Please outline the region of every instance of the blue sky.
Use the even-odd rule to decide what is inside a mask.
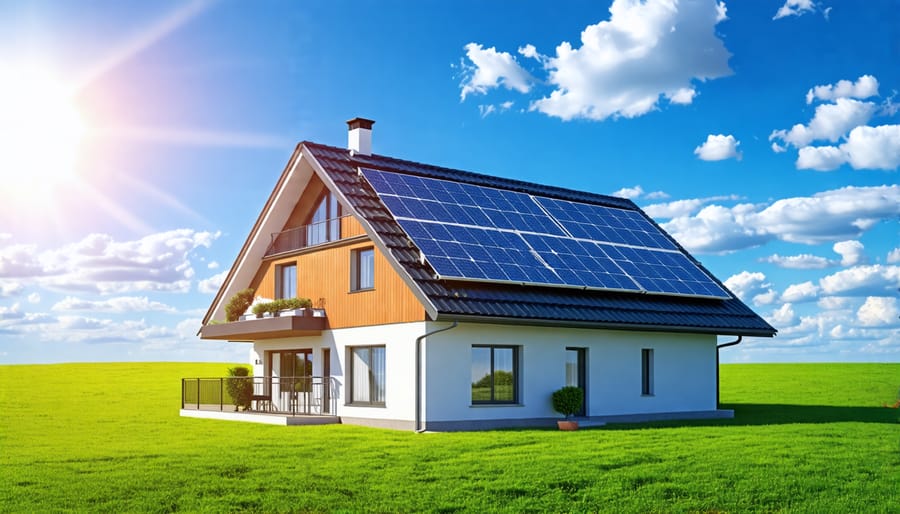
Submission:
[[[0,2],[0,117],[0,170],[5,186],[0,189],[0,362],[246,360],[247,345],[199,341],[193,334],[298,140],[345,146],[346,120],[360,115],[376,120],[373,137],[375,153],[479,172],[632,198],[780,332],[775,339],[751,339],[723,353],[723,361],[896,361],[900,356],[900,193],[897,171],[900,160],[900,40],[893,24],[897,2],[759,1],[747,2],[517,2],[341,2]]]

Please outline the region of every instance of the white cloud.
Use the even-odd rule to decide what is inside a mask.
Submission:
[[[854,240],[836,242],[833,246],[833,250],[841,256],[840,266],[853,266],[861,263],[864,259],[864,246],[861,242]]]
[[[887,263],[900,263],[900,247],[897,247],[889,252],[887,256]]]
[[[758,246],[772,240],[811,244],[856,238],[881,221],[900,215],[900,185],[868,187],[849,187],[817,193],[813,196],[781,199],[768,206],[741,204],[729,208],[717,205],[706,206],[694,216],[679,216],[661,225],[683,245],[692,251],[718,253]]]
[[[145,312],[150,311],[171,312],[175,312],[174,308],[157,301],[152,301],[146,297],[116,297],[98,301],[86,300],[68,296],[54,305],[50,310],[57,311],[82,311],[122,313],[127,312]]]
[[[41,299],[40,293],[34,292],[30,294],[29,294],[27,298],[28,302],[34,304],[40,303]]]
[[[484,118],[491,114],[495,112],[496,108],[494,105],[480,105],[478,106],[480,117]]]
[[[824,277],[819,280],[822,292],[829,295],[859,296],[866,295],[878,296],[895,293],[900,285],[900,266],[875,264],[877,265],[866,265],[849,268]]]
[[[878,90],[879,84],[876,78],[870,75],[863,75],[855,82],[847,80],[840,80],[835,84],[819,85],[812,88],[807,92],[806,99],[807,104],[811,104],[814,100],[827,101],[831,101],[841,98],[852,98],[863,99],[878,95]]]
[[[721,134],[717,135],[710,134],[704,143],[695,148],[694,152],[701,160],[708,161],[718,161],[733,158],[740,160],[743,155],[737,151],[737,146],[741,144],[731,135],[726,136]]]
[[[815,3],[811,0],[786,0],[783,6],[780,7],[773,18],[775,20],[789,16],[800,16],[808,12],[813,12],[815,9]]]
[[[752,297],[755,304],[761,304],[756,301],[756,297],[762,296],[764,301],[771,290],[771,284],[767,282],[766,277],[762,272],[756,272],[743,271],[726,279],[723,283],[727,288],[743,301],[746,302]]]
[[[19,303],[15,303],[9,307],[5,307],[0,304],[0,321],[5,320],[15,320],[23,318],[25,315],[21,312]]]
[[[14,244],[0,248],[0,278],[23,278],[39,276],[46,273],[42,265],[37,259],[37,250],[35,245]]]
[[[216,269],[220,267],[220,264],[216,261],[212,261],[207,264],[207,268],[211,270],[212,270]]]
[[[752,300],[753,304],[757,306],[770,305],[774,303],[778,298],[778,293],[774,289],[770,289],[767,291],[754,296]]]
[[[839,147],[846,156],[847,162],[855,169],[872,169],[893,170],[900,166],[900,125],[883,125],[875,127],[861,126],[852,129],[845,143]]]
[[[542,55],[538,53],[536,47],[531,44],[527,44],[522,47],[518,48],[518,53],[524,57],[533,59],[542,60]]]
[[[810,281],[805,282],[788,286],[781,296],[781,301],[796,303],[813,300],[818,295],[820,288]]]
[[[848,297],[828,296],[818,299],[817,305],[824,310],[832,310],[847,309],[851,304],[853,299]]]
[[[640,185],[636,185],[636,186],[629,188],[626,187],[612,193],[611,196],[612,196],[630,199],[634,199],[638,198],[644,194],[644,190]]]
[[[661,199],[666,199],[670,197],[670,195],[662,191],[655,191],[653,192],[647,193],[644,197],[647,199],[654,199],[652,200]]]
[[[809,254],[804,254],[789,256],[783,256],[774,254],[766,258],[762,261],[774,264],[779,267],[790,269],[822,269],[832,265],[831,261],[822,257]]]
[[[221,286],[229,270],[225,270],[204,280],[199,281],[198,286],[199,293],[213,294],[217,292]]]
[[[533,79],[528,72],[519,65],[515,57],[506,52],[499,52],[493,47],[485,49],[481,44],[470,43],[465,46],[467,58],[471,61],[471,65],[463,65],[466,75],[461,85],[461,100],[465,100],[469,94],[485,94],[489,90],[500,86],[523,93],[529,93]]]
[[[55,250],[41,253],[39,257],[44,275],[38,283],[55,290],[107,294],[118,294],[136,291],[155,291],[186,292],[190,290],[191,279],[195,273],[190,260],[193,252],[200,247],[209,247],[221,233],[199,232],[188,229],[179,229],[146,236],[137,240],[120,242],[105,234],[91,234],[80,241]]]
[[[611,117],[636,117],[656,109],[661,97],[675,104],[690,103],[697,93],[694,82],[722,77],[732,74],[727,62],[730,55],[715,32],[715,25],[724,18],[724,5],[714,1],[677,3],[670,0],[650,0],[643,2],[628,0],[614,0],[610,8],[610,19],[585,28],[580,37],[581,46],[576,48],[567,41],[557,45],[555,56],[548,56],[543,63],[549,74],[547,82],[555,88],[549,95],[533,102],[530,109],[565,120],[579,118],[601,120]]]
[[[798,153],[798,157],[795,164],[797,169],[811,169],[819,171],[830,171],[838,168],[846,161],[846,157],[839,147],[831,146],[821,146],[819,147],[807,146],[799,149]]]
[[[896,298],[890,297],[879,297],[869,296],[857,312],[857,317],[860,323],[865,326],[881,326],[890,325],[892,326],[900,324],[900,308]]]
[[[718,196],[703,198],[678,200],[670,202],[649,205],[642,209],[649,215],[654,218],[674,218],[684,216],[688,216],[696,212],[704,205],[714,201],[729,200],[737,201],[741,198],[736,195],[728,195],[726,196]],[[646,195],[647,199],[652,195]]]
[[[24,291],[24,287],[21,283],[9,281],[0,281],[0,297],[10,297],[15,296],[19,294]]]
[[[796,322],[796,314],[792,307],[792,303],[786,303],[772,312],[767,318],[767,319],[772,325],[777,327],[782,326],[789,326]]]
[[[789,130],[774,130],[769,137],[770,142],[777,139],[797,148],[804,147],[817,140],[825,140],[836,143],[842,136],[855,127],[866,124],[874,114],[876,110],[875,104],[871,102],[862,102],[858,100],[846,98],[837,98],[834,103],[823,104],[816,107],[815,114],[809,125],[796,124]]]

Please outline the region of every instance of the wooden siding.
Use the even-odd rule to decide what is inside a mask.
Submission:
[[[310,298],[314,307],[326,309],[328,322],[327,328],[332,329],[426,320],[424,308],[377,248],[375,250],[375,286],[373,290],[350,292],[351,255],[353,250],[373,247],[370,240],[328,246],[321,249],[307,251],[297,255],[264,262],[252,287],[256,288],[256,294],[265,298],[274,298],[276,266],[293,263],[297,264],[298,296]]]

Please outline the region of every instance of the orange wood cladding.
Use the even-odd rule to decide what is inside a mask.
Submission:
[[[314,306],[324,308],[327,314],[328,324],[327,328],[332,329],[403,322],[421,321],[426,319],[424,309],[408,287],[390,265],[379,250],[375,249],[374,290],[350,292],[351,251],[358,249],[372,247],[371,241],[363,241],[311,251],[303,254],[264,262],[252,285],[256,290],[256,294],[265,298],[274,298],[276,267],[285,264],[297,263],[298,296],[310,298]],[[358,227],[359,223],[348,218]]]

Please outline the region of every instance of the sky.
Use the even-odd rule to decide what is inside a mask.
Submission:
[[[780,333],[774,338],[751,338],[722,352],[722,362],[900,361],[900,37],[896,0],[854,2],[825,0],[524,2],[287,1],[85,2],[0,0],[0,364],[84,361],[246,361],[249,345],[197,339],[202,317],[296,145],[301,140],[346,146],[346,120],[359,116],[374,119],[373,151],[388,156],[632,199]]]

